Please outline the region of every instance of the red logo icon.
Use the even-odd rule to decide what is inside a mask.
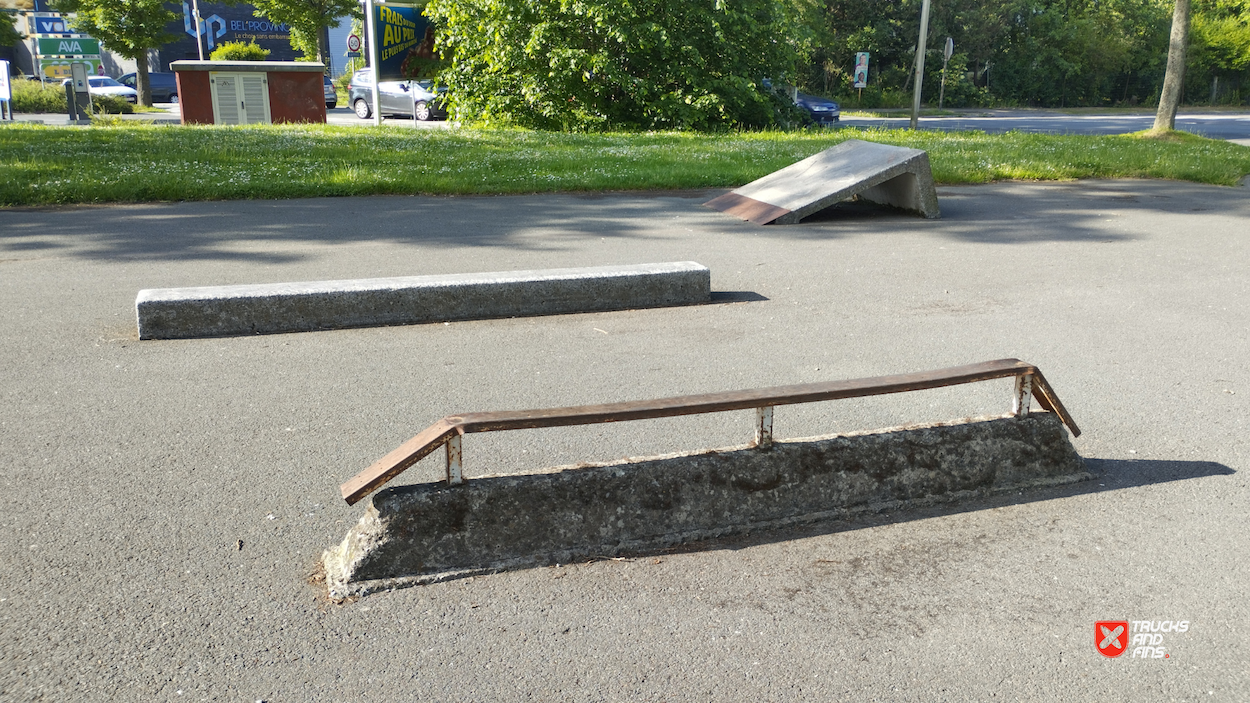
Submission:
[[[1129,623],[1125,621],[1101,621],[1095,623],[1095,644],[1099,653],[1107,657],[1118,657],[1126,651],[1129,639]]]

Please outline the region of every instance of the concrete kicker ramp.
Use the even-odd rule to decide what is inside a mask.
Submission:
[[[807,216],[854,197],[911,211],[931,219],[940,218],[940,209],[926,151],[851,139],[709,201],[704,205],[758,224],[795,224]]]
[[[768,448],[740,447],[553,470],[549,473],[475,478],[457,486],[441,482],[383,488],[371,496],[365,515],[340,544],[322,555],[331,596],[338,598],[505,569],[645,552],[755,529],[770,528],[864,512],[1079,481],[1090,477],[1056,414],[1039,411],[1023,417],[978,418],[959,422],[774,443]]]
[[[140,290],[135,303],[140,339],[168,339],[310,331],[322,329],[395,325],[504,317],[547,315],[698,304],[710,301],[710,270],[694,261],[616,266],[291,283]]]

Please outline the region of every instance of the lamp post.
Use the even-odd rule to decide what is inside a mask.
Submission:
[[[198,0],[193,0],[193,17],[195,24],[196,31],[197,49],[200,61],[204,61],[203,46],[201,35],[201,30],[202,22],[198,8]]]

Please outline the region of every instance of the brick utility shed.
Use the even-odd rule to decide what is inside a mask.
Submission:
[[[227,61],[202,61],[187,60],[171,62],[171,69],[175,72],[183,124],[323,123],[327,120],[323,86],[324,64],[311,62]]]

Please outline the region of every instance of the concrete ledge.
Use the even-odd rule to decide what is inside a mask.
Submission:
[[[394,325],[503,317],[544,315],[698,304],[710,301],[710,270],[694,261],[634,265],[488,273],[210,287],[140,290],[135,303],[140,339],[166,339],[295,332],[337,328]]]
[[[931,219],[940,218],[940,209],[926,151],[851,139],[761,178],[731,192],[707,202],[707,206],[758,224],[795,224],[807,216],[854,197],[911,211]]]
[[[456,487],[440,483],[385,488],[373,495],[364,516],[340,544],[322,555],[331,596],[338,598],[491,571],[648,551],[745,531],[1024,488],[1073,482],[1089,478],[1060,421],[1051,413],[1035,413],[1025,418],[984,418],[954,423],[776,443],[768,450],[743,447],[556,470],[550,473],[476,478]]]

